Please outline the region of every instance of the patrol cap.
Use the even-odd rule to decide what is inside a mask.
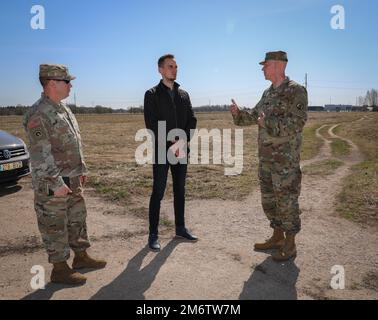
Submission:
[[[41,64],[40,67],[39,73],[39,77],[40,79],[53,80],[65,80],[70,81],[75,79],[77,78],[71,75],[70,75],[67,67],[63,65],[55,64]]]
[[[258,64],[263,65],[269,60],[284,61],[288,62],[287,53],[283,51],[274,51],[272,52],[267,52],[265,58],[266,59]]]

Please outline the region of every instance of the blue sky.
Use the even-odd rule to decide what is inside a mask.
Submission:
[[[266,51],[283,50],[288,51],[289,61],[287,74],[299,83],[304,83],[305,72],[309,75],[309,100],[312,105],[335,103],[354,104],[357,96],[365,94],[369,88],[378,88],[378,44],[377,40],[378,20],[378,0],[267,0],[263,1],[247,0],[141,0],[137,1],[113,0],[104,1],[74,0],[7,0],[2,2],[0,10],[0,73],[0,106],[19,104],[32,104],[39,97],[41,90],[38,80],[38,67],[40,63],[65,63],[77,78],[73,83],[72,95],[66,102],[73,102],[73,93],[77,93],[77,104],[90,106],[98,104],[118,108],[142,104],[144,92],[160,80],[156,65],[157,58],[167,52],[175,54],[179,67],[178,81],[190,94],[193,106],[228,103],[232,97],[241,105],[252,107],[257,103],[264,89],[271,84],[264,79],[258,62],[262,60]],[[41,5],[45,8],[46,30],[33,30],[29,24],[33,16],[30,11],[33,5]],[[332,18],[331,7],[338,4],[345,8],[345,30],[333,30],[329,24]]]

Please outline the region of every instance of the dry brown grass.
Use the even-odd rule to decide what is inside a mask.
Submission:
[[[78,116],[83,136],[87,161],[92,173],[90,182],[101,193],[114,200],[123,200],[128,202],[137,197],[147,195],[151,192],[152,184],[152,167],[148,165],[141,166],[136,164],[134,157],[135,150],[140,143],[134,141],[135,133],[145,127],[142,115],[118,115]],[[190,165],[188,170],[187,191],[188,198],[208,198],[239,199],[250,193],[257,184],[257,148],[256,144],[257,136],[257,130],[253,126],[244,130],[245,155],[243,175],[229,177],[224,175],[224,167],[220,165]],[[222,113],[198,114],[198,127],[208,129],[217,128],[221,129],[234,127],[229,114]],[[166,195],[171,198],[172,190],[171,179],[169,177]],[[210,161],[212,158],[212,154],[210,149]]]
[[[143,115],[108,115],[77,115],[81,129],[85,150],[86,160],[90,170],[90,183],[101,194],[109,199],[116,200],[129,205],[137,205],[137,198],[150,195],[152,186],[152,168],[148,165],[142,166],[135,164],[134,153],[140,142],[135,142],[134,138],[137,131],[144,127]],[[187,193],[188,198],[205,198],[242,199],[255,189],[258,185],[257,170],[258,166],[257,151],[257,126],[244,127],[244,169],[242,175],[236,176],[225,176],[223,165],[190,165],[188,170]],[[324,124],[349,123],[367,114],[353,113],[310,113],[304,132],[304,141],[302,153],[302,159],[309,159],[316,155],[323,142],[315,137],[315,130]],[[198,127],[210,129],[239,128],[233,125],[231,117],[228,113],[207,113],[198,115]],[[16,135],[27,141],[22,125],[22,117],[0,117],[0,128]],[[169,179],[166,196],[171,197],[171,180]],[[352,138],[350,134],[357,133],[354,129],[347,137]],[[362,143],[364,140],[363,136],[357,142]],[[369,150],[370,146],[365,146]]]
[[[344,124],[337,129],[337,134],[347,137],[357,144],[360,150],[365,155],[365,161],[357,165],[352,168],[352,174],[344,179],[343,184],[343,191],[337,196],[337,212],[346,217],[355,221],[371,225],[378,225],[378,124],[378,113],[368,113],[365,119],[348,124]]]

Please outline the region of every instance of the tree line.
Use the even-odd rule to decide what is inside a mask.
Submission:
[[[98,114],[121,113],[127,113],[132,114],[143,113],[143,106],[135,107],[130,107],[126,109],[113,109],[109,107],[105,107],[100,105],[93,107],[77,106],[73,104],[66,104],[71,110],[74,114]],[[0,107],[0,116],[21,116],[25,114],[29,110],[30,106],[16,105],[18,106],[12,106]],[[211,106],[209,105],[207,106],[202,106],[193,108],[195,112],[224,112],[229,111],[229,105],[215,105]]]
[[[115,109],[98,105],[94,107],[78,106],[74,104],[68,104],[73,113],[78,114],[97,114],[120,113],[125,113],[134,114],[143,113],[143,106],[137,106],[129,107],[126,109]],[[373,107],[373,111],[378,111],[378,89],[372,89],[367,91],[366,95],[358,97],[358,106]],[[18,106],[12,106],[0,107],[0,116],[6,116],[17,115],[21,116],[25,114],[31,106],[16,105]],[[230,105],[206,105],[193,108],[195,112],[228,112]]]

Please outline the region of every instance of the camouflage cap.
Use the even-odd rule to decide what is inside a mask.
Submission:
[[[66,80],[70,81],[76,79],[76,77],[70,75],[66,66],[57,64],[41,64],[40,66],[39,77],[40,79],[61,80]]]
[[[288,62],[287,53],[283,51],[275,51],[273,52],[267,52],[265,58],[266,59],[258,64],[263,65],[265,64],[267,60],[285,61]]]

